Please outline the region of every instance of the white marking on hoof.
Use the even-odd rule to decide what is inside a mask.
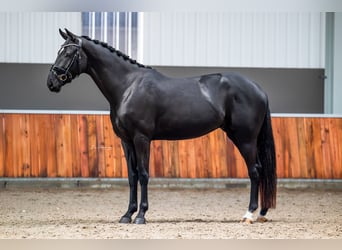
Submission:
[[[240,222],[242,223],[251,224],[253,223],[253,213],[249,212],[248,210],[246,213],[247,214],[245,214]]]

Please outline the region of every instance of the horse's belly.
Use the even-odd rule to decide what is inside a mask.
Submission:
[[[167,124],[158,126],[159,127],[155,129],[155,133],[153,139],[160,140],[175,140],[188,139],[198,137],[206,134],[220,127],[221,123],[216,120],[212,120],[212,121],[192,123],[192,122],[185,123],[175,122],[171,122]]]

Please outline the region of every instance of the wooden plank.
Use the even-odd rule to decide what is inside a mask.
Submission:
[[[52,152],[53,155],[50,155],[49,149],[55,146],[55,134],[51,132],[55,131],[54,130],[54,125],[50,122],[51,118],[52,115],[44,114],[43,115],[42,114],[38,120],[39,121],[35,121],[35,133],[39,142],[38,144],[39,146],[39,177],[48,177],[49,175],[48,173],[49,165],[54,163],[56,166],[56,160],[55,162],[56,156],[55,151]],[[31,119],[36,120],[35,119],[34,115],[31,115]]]
[[[150,167],[149,171],[150,177],[155,177],[158,175],[157,172],[161,168],[162,164],[162,156],[161,141],[154,141],[151,143],[150,150]]]
[[[303,178],[316,178],[317,167],[323,165],[317,165],[315,161],[318,159],[317,152],[317,147],[319,147],[319,143],[317,137],[318,136],[314,134],[317,132],[317,126],[314,119],[312,118],[305,118],[305,128],[306,142],[306,146],[308,151],[307,158],[307,167],[306,176],[303,176]],[[320,134],[320,130],[318,130],[319,136]],[[319,138],[320,140],[320,135]]]
[[[341,146],[342,138],[342,119],[333,119],[334,121],[335,127],[334,131],[336,131],[336,139],[337,139],[335,151],[336,159],[336,167],[334,167],[333,178],[337,178],[342,179],[342,144]]]
[[[124,153],[122,146],[121,140],[115,135],[114,136],[114,131],[112,134],[114,142],[114,177],[121,177],[123,178],[128,176],[127,169],[126,159]]]
[[[186,140],[186,149],[185,149],[187,152],[187,166],[188,164],[187,170],[187,174],[188,178],[195,178],[196,176],[196,168],[195,151],[196,139],[188,139],[190,140]]]
[[[30,156],[30,164],[29,162],[31,169],[29,177],[39,177],[40,175],[40,168],[41,162],[40,155],[41,157],[40,149],[41,151],[40,138],[40,133],[44,132],[44,128],[42,128],[37,125],[43,119],[39,116],[28,115],[29,117],[29,129],[30,127],[29,134],[29,146],[31,150],[30,151],[31,155]]]
[[[293,118],[289,118],[291,119],[288,119],[287,130],[287,146],[289,149],[289,161],[287,167],[285,167],[287,174],[288,178],[299,178],[300,174],[301,165],[302,165],[300,161],[299,148],[301,138],[300,138],[298,130],[298,123],[296,122],[300,119]]]
[[[155,159],[154,154],[155,156],[154,147],[154,142],[152,142],[150,146],[150,153],[149,166],[150,164],[149,169],[149,176],[153,178],[154,176],[155,178],[155,162],[154,157]]]
[[[330,137],[331,143],[330,148],[330,152],[333,163],[333,169],[331,178],[336,178],[341,179],[342,177],[342,144],[341,146],[342,138],[342,119],[338,119],[335,118],[331,119],[330,128]]]
[[[163,156],[162,176],[159,177],[164,177],[168,178],[172,177],[172,166],[171,162],[172,154],[171,156],[170,146],[171,142],[169,141],[164,140],[163,142],[162,140],[162,148]]]
[[[210,135],[208,134],[204,136],[203,136],[202,140],[204,151],[202,155],[203,155],[203,176],[206,178],[212,178],[213,176],[213,172],[211,158],[211,151],[212,151],[210,143]]]
[[[114,173],[115,163],[115,158],[114,154],[115,154],[114,144],[114,140],[112,128],[109,116],[104,116],[103,119],[103,125],[104,141],[104,145],[109,150],[105,150],[104,153],[105,161],[104,159],[105,165],[105,176],[111,178],[115,177]]]
[[[72,165],[71,142],[70,119],[70,115],[57,115],[56,118],[56,125],[55,129],[56,135],[56,145],[57,165],[57,177],[72,177]]]
[[[48,121],[46,125],[45,125],[48,132],[48,140],[46,140],[47,154],[47,176],[52,177],[57,177],[57,171],[58,173],[57,166],[57,144],[56,139],[57,141],[56,127],[56,123],[57,115],[51,115],[48,115]]]
[[[216,132],[218,148],[218,152],[217,152],[219,159],[219,174],[220,178],[224,178],[228,177],[227,160],[227,154],[228,154],[226,146],[226,135],[221,129],[214,131]]]
[[[205,178],[205,167],[207,155],[205,154],[205,150],[203,140],[204,140],[204,136],[203,136],[199,138],[194,142],[195,150],[195,160],[196,172],[195,176],[198,178]]]
[[[180,140],[182,141],[178,141],[178,151],[180,167],[180,178],[188,178],[188,162],[187,160],[188,156],[187,147],[188,149],[187,142],[184,140]]]
[[[71,129],[71,115],[67,115],[62,117],[64,129],[63,130],[64,146],[64,150],[63,152],[64,156],[65,172],[64,177],[73,177],[73,154],[71,153],[72,151],[72,143],[71,136],[72,138]]]
[[[15,177],[14,165],[13,156],[14,145],[13,134],[13,125],[12,127],[13,119],[13,115],[8,114],[5,116],[4,123],[4,138],[5,142],[4,147],[5,148],[4,155],[4,177]]]
[[[0,177],[3,176],[5,176],[5,115],[0,113]]]
[[[287,142],[284,136],[284,130],[285,132],[287,127],[286,125],[282,119],[279,119],[279,120],[276,127],[275,136],[277,139],[277,150],[278,148],[277,155],[277,172],[278,178],[288,178],[286,167],[284,167],[288,165],[288,155]]]
[[[330,134],[331,121],[330,119],[328,120],[322,120],[321,123],[321,130],[322,150],[322,157],[323,163],[324,165],[322,166],[323,170],[323,177],[326,178],[331,178],[333,169],[333,163],[331,158],[330,149],[331,144],[330,137],[329,133]]]
[[[209,134],[211,157],[211,169],[213,178],[217,178],[220,174],[219,173],[219,159],[218,150],[219,146],[217,140],[216,133],[215,131]]]
[[[272,117],[271,121],[272,121],[273,136],[274,138],[275,148],[276,160],[277,176],[278,178],[282,178],[281,175],[280,167],[282,163],[282,153],[281,153],[283,149],[282,148],[281,136],[279,127],[281,118],[277,117]]]
[[[87,117],[88,125],[87,129],[88,129],[87,133],[88,141],[88,146],[89,166],[88,164],[89,172],[90,176],[94,177],[98,177],[98,161],[97,142],[97,138],[96,123],[96,119],[95,115],[88,115]]]
[[[70,139],[71,149],[70,153],[72,157],[71,167],[72,169],[72,176],[75,177],[80,177],[81,175],[81,156],[82,154],[80,148],[81,150],[80,143],[80,129],[78,121],[79,121],[79,116],[77,115],[70,115]]]
[[[315,167],[315,178],[319,178],[320,179],[324,178],[324,165],[325,165],[323,161],[322,142],[322,125],[321,125],[323,120],[319,118],[313,118],[314,126],[314,133],[315,137],[314,144],[314,153],[315,161],[314,159],[315,164],[314,169]]]
[[[13,170],[11,177],[22,177],[22,156],[21,152],[20,135],[20,124],[19,119],[20,121],[20,115],[14,114],[10,116],[11,123],[7,124],[11,126],[11,128],[7,128],[11,131],[10,133],[11,137],[8,139],[13,142],[12,143],[12,151],[11,149],[12,156],[11,154],[13,165],[10,167],[14,169]]]
[[[169,144],[170,145],[169,152],[170,150],[170,154],[171,160],[170,158],[171,170],[170,177],[175,178],[179,178],[180,174],[180,170],[181,166],[180,167],[179,160],[178,145],[177,141],[170,141]]]
[[[295,175],[289,177],[294,178],[302,178],[302,176],[307,176],[307,168],[308,164],[307,159],[307,149],[306,145],[305,126],[305,122],[304,118],[296,118],[296,127],[297,133],[296,133],[298,145],[298,150],[297,152],[299,161],[298,164],[296,171],[294,171]],[[285,166],[288,167],[290,166]]]
[[[98,159],[97,165],[98,173],[98,177],[106,177],[106,170],[105,155],[105,151],[110,150],[111,150],[111,148],[106,146],[105,144],[104,135],[104,125],[103,116],[99,115],[95,117],[96,121],[96,151]]]
[[[21,126],[21,131],[20,135],[21,139],[21,145],[20,145],[22,153],[22,168],[23,176],[26,177],[30,177],[31,173],[31,167],[32,167],[30,163],[31,161],[30,139],[30,132],[31,134],[29,123],[29,114],[25,114],[23,117],[22,115],[20,120]]]
[[[88,121],[87,116],[83,115],[79,115],[81,116],[78,116],[79,130],[78,128],[79,134],[79,138],[80,152],[81,154],[80,159],[81,177],[90,177],[89,170],[89,158],[88,139]]]
[[[30,146],[29,144],[31,154],[30,159],[31,172],[30,175],[32,177],[48,177],[48,170],[49,158],[54,159],[56,151],[49,152],[50,148],[55,146],[54,141],[54,134],[53,125],[50,121],[50,115],[46,114],[41,114],[37,115],[33,114],[29,114],[29,123],[30,131],[29,136]]]

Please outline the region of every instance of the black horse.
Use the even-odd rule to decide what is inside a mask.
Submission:
[[[238,148],[246,163],[251,183],[250,200],[248,210],[241,220],[251,223],[253,213],[258,207],[258,197],[260,192],[261,209],[258,221],[266,221],[265,216],[269,208],[275,207],[276,195],[276,175],[275,152],[268,101],[267,96],[256,83],[242,76],[232,73],[221,73],[178,79],[168,77],[151,68],[138,63],[119,51],[98,40],[93,40],[85,36],[77,36],[67,30],[58,30],[65,41],[58,53],[56,60],[48,75],[47,84],[51,91],[59,92],[62,86],[70,82],[76,77],[83,73],[89,74],[110,104],[110,116],[114,132],[121,139],[127,163],[130,192],[128,211],[120,219],[120,223],[130,223],[133,214],[138,210],[137,192],[138,180],[141,186],[141,200],[139,210],[134,222],[140,224],[145,224],[145,213],[148,209],[148,192],[150,144],[152,140],[177,140],[198,137],[208,133],[218,128],[222,129]]]

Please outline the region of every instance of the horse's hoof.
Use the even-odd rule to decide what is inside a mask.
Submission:
[[[253,224],[253,220],[248,218],[243,218],[240,220],[240,223],[250,224],[248,225]]]
[[[145,218],[142,218],[136,217],[134,221],[135,224],[146,224],[146,222]]]
[[[256,221],[262,223],[264,223],[268,221],[268,219],[264,216],[258,216]]]
[[[127,224],[131,223],[132,219],[129,217],[123,217],[125,216],[121,217],[120,221],[118,222],[120,223]]]

